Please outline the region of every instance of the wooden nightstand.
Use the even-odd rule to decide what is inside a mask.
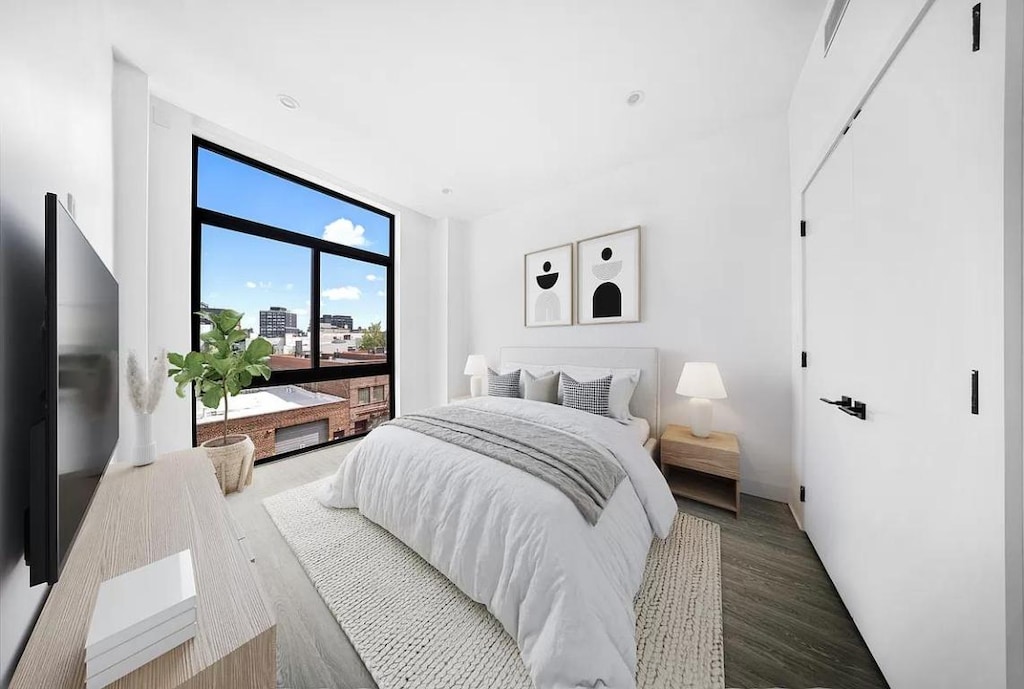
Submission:
[[[670,425],[661,436],[660,457],[662,470],[674,494],[732,511],[738,516],[740,508],[739,480],[740,476],[740,453],[738,440],[734,434],[713,431],[707,439],[694,437],[687,426]]]

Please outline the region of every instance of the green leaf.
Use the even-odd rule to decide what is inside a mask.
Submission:
[[[183,398],[185,397],[185,391],[189,384],[189,380],[182,380],[184,381],[179,381],[176,387],[176,393],[178,397]]]
[[[201,400],[204,406],[211,409],[217,409],[219,406],[223,397],[223,390],[219,387],[214,387],[204,392],[201,397]]]
[[[247,360],[252,363],[262,363],[262,360],[269,356],[273,353],[273,346],[269,341],[261,337],[258,337],[250,342],[246,350],[245,355]]]
[[[217,315],[214,319],[215,324],[218,330],[225,334],[225,335],[236,328],[244,315],[229,309],[223,311]]]
[[[167,356],[168,362],[175,367],[180,369],[185,367],[185,360],[184,356],[178,353],[169,353]]]
[[[232,344],[245,340],[247,336],[247,334],[244,330],[235,330],[231,331],[227,338],[227,343]]]
[[[238,394],[241,390],[241,386],[237,372],[226,377],[225,382],[229,394],[233,396]]]
[[[238,378],[242,387],[247,387],[251,384],[253,377],[251,373],[247,370],[243,370],[238,373]]]
[[[211,353],[209,353],[204,356],[206,361],[222,378],[227,376],[232,367],[232,361],[231,357],[226,358],[220,357]]]
[[[204,363],[203,354],[196,352],[189,352],[184,359],[184,368],[194,377],[200,377],[203,373],[203,365]]]

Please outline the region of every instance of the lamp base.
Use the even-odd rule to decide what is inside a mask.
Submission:
[[[699,438],[707,438],[711,433],[711,429],[713,410],[712,403],[707,399],[694,397],[690,401],[690,426],[692,435]]]
[[[475,375],[471,377],[470,383],[471,397],[477,397],[484,396],[484,377],[480,375]]]

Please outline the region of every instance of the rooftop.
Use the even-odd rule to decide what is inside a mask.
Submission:
[[[280,412],[319,405],[343,402],[345,398],[310,391],[295,385],[268,387],[244,391],[230,400],[230,418],[234,419]],[[214,411],[205,407],[196,399],[196,424],[202,424],[224,420],[224,404]]]

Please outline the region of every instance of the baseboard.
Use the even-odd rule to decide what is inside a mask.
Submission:
[[[793,503],[787,503],[794,519],[798,527],[801,531],[805,531],[803,526],[802,521],[794,508]]]

